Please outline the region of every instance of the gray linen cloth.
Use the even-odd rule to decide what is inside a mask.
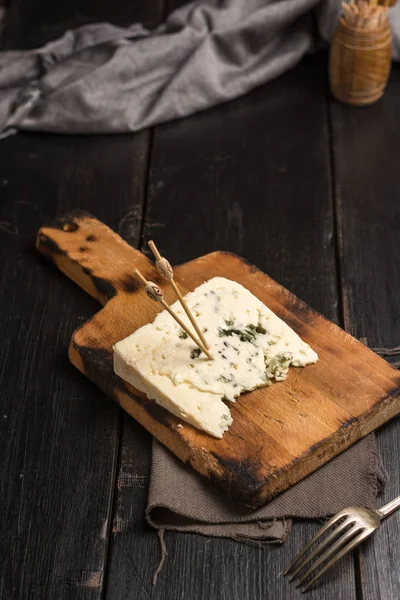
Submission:
[[[321,41],[329,39],[336,25],[340,10],[340,0],[204,0],[193,2],[173,12],[164,24],[151,33],[137,23],[125,29],[108,24],[97,24],[80,27],[39,49],[28,51],[11,51],[0,53],[0,136],[4,137],[18,130],[70,133],[112,133],[134,131],[169,120],[182,117],[241,95],[279,75],[296,64],[304,54],[315,49]],[[400,8],[395,6],[391,14],[394,42],[394,56],[399,57],[400,39]]]
[[[373,508],[376,496],[385,479],[384,471],[377,453],[375,438],[370,435],[337,457],[260,509],[253,511],[235,505],[215,489],[192,469],[186,466],[157,441],[153,439],[153,454],[148,503],[146,513],[147,521],[156,529],[197,533],[209,536],[225,537],[248,543],[283,542],[290,531],[291,517],[306,518],[318,518],[333,514],[349,505],[356,505]]]

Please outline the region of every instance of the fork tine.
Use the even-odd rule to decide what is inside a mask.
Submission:
[[[321,555],[302,577],[298,582],[296,587],[300,587],[315,571],[315,570],[348,541],[365,528],[361,527],[352,527],[342,535],[324,552]]]
[[[317,533],[303,548],[293,561],[287,568],[284,572],[284,576],[288,575],[295,567],[300,560],[313,544],[333,525],[339,520],[344,517],[348,517],[348,513],[345,510],[338,513],[325,523],[325,524]]]
[[[303,570],[306,565],[319,554],[332,542],[341,534],[344,529],[350,525],[350,523],[354,523],[347,517],[343,523],[342,523],[327,536],[308,556],[304,558],[296,568],[291,572],[291,576],[289,581],[292,581],[301,570]]]
[[[301,591],[303,593],[307,591],[318,581],[321,576],[325,573],[332,567],[344,556],[351,551],[374,532],[368,529],[362,531],[356,538],[352,539],[349,543],[340,550],[337,555],[332,558],[318,573]]]

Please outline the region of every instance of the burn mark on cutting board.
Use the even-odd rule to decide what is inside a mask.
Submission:
[[[231,457],[224,457],[215,452],[209,452],[216,459],[223,469],[223,474],[218,477],[210,473],[210,479],[215,486],[225,488],[225,483],[228,488],[231,497],[241,503],[247,503],[251,497],[258,489],[263,482],[259,478],[257,474],[257,467],[262,466],[255,464],[248,459],[242,460],[237,460]],[[242,496],[238,489],[238,481],[242,490],[245,490]],[[235,489],[232,489],[232,483],[234,483]]]
[[[65,253],[54,240],[49,237],[45,234],[41,232],[39,235],[39,242],[40,242],[39,246],[41,251],[47,255],[45,256],[51,256],[52,254],[56,254],[61,255]]]
[[[135,277],[131,275],[127,274],[121,281],[121,286],[124,291],[128,293],[133,293],[137,292],[140,288],[141,287],[139,283]]]
[[[99,293],[105,296],[108,300],[116,295],[117,291],[114,285],[109,281],[103,278],[93,275],[93,270],[88,267],[82,266],[82,270],[85,275],[90,276],[95,286]]]
[[[123,381],[114,373],[113,362],[113,351],[106,349],[79,345],[73,339],[72,343],[74,348],[81,357],[83,364],[85,373],[89,378],[93,382],[99,387],[108,395],[116,401],[116,396],[115,391],[124,389]]]
[[[392,403],[395,406],[400,406],[400,388],[397,386],[400,385],[400,373],[398,373],[397,381],[395,386],[391,385],[385,391],[385,395],[375,402],[373,406],[367,411],[359,417],[359,421],[364,421],[369,418],[369,419],[373,418],[381,412],[385,411],[387,406],[391,407]]]
[[[118,390],[131,397],[155,420],[166,427],[171,428],[172,424],[171,421],[174,417],[165,409],[159,405],[153,400],[148,399],[145,395],[140,392],[136,394],[131,391],[125,381],[115,374],[113,364],[113,351],[105,349],[82,346],[73,341],[73,345],[75,349],[81,357],[84,364],[85,374],[118,403],[116,396],[115,391]]]
[[[353,425],[357,422],[357,418],[355,417],[351,417],[351,418],[347,420],[342,423],[339,430],[344,430]]]
[[[171,428],[171,421],[172,415],[164,408],[158,404],[157,405],[156,401],[148,398],[144,395],[135,395],[135,399],[154,420],[168,428]]]
[[[113,351],[101,348],[97,348],[86,346],[82,346],[73,341],[73,345],[82,358],[85,368],[88,373],[94,371],[107,381],[115,378],[114,385],[118,380],[118,379],[113,370]]]
[[[95,276],[92,275],[92,279],[94,284],[99,292],[107,297],[107,299],[110,299],[115,296],[117,292],[116,289],[112,283],[105,279]]]

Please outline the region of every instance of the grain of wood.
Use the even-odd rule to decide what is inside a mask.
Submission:
[[[0,149],[0,221],[10,225],[0,230],[0,254],[3,267],[0,273],[0,325],[6,339],[1,348],[0,468],[2,487],[0,502],[1,555],[0,568],[0,600],[20,598],[99,600],[103,595],[104,569],[109,535],[119,436],[119,412],[100,391],[75,374],[68,363],[67,350],[71,333],[92,315],[96,304],[62,277],[55,277],[55,271],[35,252],[34,243],[37,228],[57,214],[79,206],[96,211],[116,227],[126,214],[142,210],[144,174],[148,134],[133,136],[80,138],[33,135],[20,135],[2,142]]]
[[[159,23],[162,10],[163,0],[153,0],[145,2],[127,2],[120,0],[113,2],[106,0],[70,0],[66,2],[52,2],[52,0],[12,0],[8,9],[6,26],[4,34],[4,44],[6,48],[29,48],[40,47],[48,42],[61,36],[68,30],[80,26],[98,22],[108,22],[121,26],[128,26],[133,23],[143,23],[145,27],[152,29]]]
[[[400,91],[400,70],[394,67],[390,85],[381,103],[365,113],[352,110],[335,103],[331,106],[334,144],[334,157],[337,171],[336,192],[340,234],[344,308],[346,325],[355,336],[366,336],[371,346],[395,347],[399,344],[400,270],[398,244],[400,225],[400,209],[397,200],[400,194],[397,159],[400,154],[400,124],[398,118],[397,101]],[[398,542],[400,531],[400,515],[396,513],[385,521],[377,534],[359,551],[360,585],[359,595],[364,600],[394,600],[400,597],[400,550]],[[396,419],[382,428],[377,435],[378,447],[389,478],[379,502],[384,504],[400,493],[400,476],[398,466],[400,451],[400,420]]]

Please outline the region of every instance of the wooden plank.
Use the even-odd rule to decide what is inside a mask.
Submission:
[[[1,143],[1,168],[0,251],[1,261],[0,326],[6,341],[1,348],[0,470],[4,488],[0,499],[2,559],[0,569],[0,598],[6,600],[16,597],[99,599],[102,592],[119,436],[119,411],[105,395],[76,374],[68,363],[67,350],[72,331],[92,315],[96,304],[64,279],[34,251],[34,238],[39,225],[59,212],[79,206],[96,210],[136,241],[140,228],[147,140],[145,136],[82,139],[51,136],[19,135]]]
[[[400,124],[398,112],[398,99],[400,91],[400,70],[394,67],[386,93],[381,101],[364,112],[335,102],[331,105],[336,176],[336,190],[342,270],[344,317],[346,326],[354,335],[366,337],[370,345],[376,347],[393,347],[399,345],[400,262],[398,250],[400,214],[400,184],[398,176],[398,157],[400,153]],[[400,513],[397,512],[382,524],[380,531],[360,550],[360,594],[364,600],[392,600],[400,597],[400,547],[398,543],[400,532]],[[380,505],[400,494],[400,475],[398,465],[400,450],[400,422],[398,418],[383,427],[377,434],[378,445],[389,479],[383,494],[379,498]]]
[[[1,534],[0,599],[17,598],[99,599],[103,594],[115,476],[118,459],[121,412],[93,386],[71,371],[66,354],[72,331],[92,314],[96,304],[55,272],[34,250],[34,239],[39,226],[61,212],[78,207],[92,211],[108,222],[132,244],[137,244],[140,238],[150,133],[145,132],[135,135],[85,138],[61,136],[19,135],[0,144],[0,254],[5,268],[1,271],[0,325],[7,341],[1,348],[0,468],[4,489],[0,500]],[[109,21],[122,25],[140,21],[151,27],[160,21],[162,1],[109,3],[89,0],[57,3],[32,0],[14,0],[8,14],[4,46],[9,49],[39,46],[62,34],[68,29],[93,21]],[[41,329],[44,318],[49,328]]]
[[[6,481],[17,473],[16,483],[0,500],[2,552],[6,557],[0,568],[0,598],[6,600],[15,597],[98,599],[103,595],[111,512],[118,452],[120,413],[104,395],[70,371],[65,355],[71,332],[92,314],[94,303],[63,280],[54,278],[54,272],[38,260],[33,248],[35,233],[43,221],[69,209],[80,207],[94,212],[122,234],[133,245],[140,239],[149,131],[133,136],[81,138],[29,136],[21,135],[1,143],[0,158],[2,209],[1,249],[3,260],[10,238],[14,241],[20,253],[2,274],[2,281],[13,293],[2,297],[2,320],[7,319],[6,333],[21,341],[21,330],[27,333],[23,341],[35,357],[24,374],[25,390],[15,395],[20,359],[9,342],[2,349],[2,402],[0,435],[2,480]],[[94,21],[109,21],[122,25],[140,21],[151,28],[160,21],[162,1],[126,3],[84,1],[61,3],[15,0],[8,15],[4,44],[7,49],[39,46],[63,34],[66,29]],[[37,298],[34,314],[25,296],[28,285],[34,294],[37,286],[46,293]],[[35,332],[42,318],[46,318],[50,330],[43,341]],[[55,373],[44,388],[48,370]],[[7,388],[3,383],[4,373],[8,373]]]
[[[292,72],[243,98],[182,121],[157,128],[153,148],[145,231],[145,239],[153,237],[174,264],[218,248],[223,248],[244,255],[332,320],[337,320],[337,305],[328,148],[323,80],[325,68],[321,62],[305,62]],[[142,522],[146,500],[150,438],[142,436],[138,444],[139,427],[131,422],[125,426],[112,538],[107,591],[107,598],[131,596],[156,599],[195,598],[244,598],[289,599],[298,597],[298,592],[280,576],[289,560],[316,530],[316,524],[296,524],[289,542],[280,548],[268,549],[249,547],[231,541],[184,534],[167,535],[168,559],[160,575],[156,588],[152,588],[152,577],[159,560],[158,537]],[[320,587],[310,594],[310,598],[356,598],[352,557],[348,557],[326,579]]]
[[[61,212],[78,207],[94,211],[135,245],[140,237],[149,133],[131,136],[86,138],[21,134],[0,144],[0,255],[4,267],[1,272],[0,325],[6,340],[1,349],[0,471],[4,488],[0,498],[1,534],[0,598],[6,600],[18,597],[99,599],[103,592],[120,428],[120,412],[102,393],[71,370],[66,355],[71,332],[93,313],[95,303],[61,277],[34,251],[34,239],[39,226]],[[7,48],[39,45],[84,22],[108,19],[111,4],[95,2],[75,3],[25,2],[16,0],[10,9],[7,32]],[[117,23],[153,18],[159,10],[159,1],[144,4],[112,3],[112,11]]]
[[[107,22],[121,26],[125,26],[138,22],[149,28],[153,28],[160,22],[163,0],[153,0],[145,2],[138,0],[131,2],[120,1],[116,3],[108,0],[69,0],[65,2],[55,2],[51,0],[12,0],[8,11],[3,43],[6,48],[30,48],[39,47],[51,40],[58,38],[69,29],[97,22]]]
[[[123,408],[175,454],[213,482],[223,493],[248,506],[259,507],[298,481],[400,412],[400,374],[363,344],[311,309],[291,293],[255,267],[231,253],[214,252],[174,268],[175,277],[183,294],[192,291],[207,279],[222,277],[239,282],[303,337],[319,355],[318,363],[304,370],[291,370],[285,383],[261,388],[241,396],[231,407],[233,422],[221,440],[215,438],[174,416],[134,388],[136,378],[130,379],[131,371],[124,366],[122,375],[133,387],[114,374],[112,346],[151,321],[163,310],[160,304],[151,302],[132,274],[137,267],[148,280],[156,280],[169,304],[175,299],[171,286],[157,275],[153,263],[105,225],[89,215],[80,213],[58,219],[51,227],[42,227],[38,235],[38,249],[79,285],[106,306],[73,334],[69,352],[72,363],[112,397]],[[188,357],[194,343],[182,340]],[[200,357],[197,364],[208,370],[209,363]],[[211,345],[211,352],[217,357],[217,347]]]

